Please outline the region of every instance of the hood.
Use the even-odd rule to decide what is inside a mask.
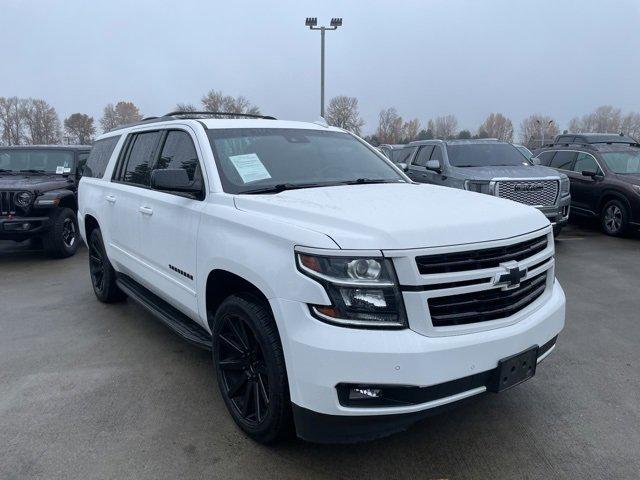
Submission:
[[[278,194],[256,195],[236,195],[235,200],[236,207],[241,210],[265,215],[328,235],[343,249],[406,249],[480,242],[512,237],[540,229],[550,224],[545,216],[534,208],[499,198],[452,188],[423,184],[370,184],[289,190]]]
[[[67,188],[75,182],[71,177],[65,177],[61,175],[53,174],[0,174],[0,190],[23,190],[43,192],[61,188]]]
[[[511,178],[515,179],[528,178],[536,178],[552,176],[556,178],[560,177],[558,172],[548,167],[533,165],[529,166],[524,165],[520,166],[494,166],[472,167],[452,167],[450,174],[456,178],[468,180],[491,180],[495,178]]]

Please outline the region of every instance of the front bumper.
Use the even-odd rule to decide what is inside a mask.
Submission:
[[[23,217],[13,216],[11,217],[0,217],[0,240],[23,240],[43,233],[50,229],[52,222],[51,218],[47,216],[29,217]]]
[[[496,369],[499,360],[536,345],[543,346],[558,335],[564,326],[565,314],[565,298],[562,288],[556,280],[549,296],[537,309],[518,322],[499,328],[464,334],[443,336],[427,336],[410,329],[391,331],[351,329],[328,325],[312,317],[306,304],[282,299],[272,299],[271,304],[281,333],[298,436],[311,441],[351,441],[377,437],[402,429],[435,409],[483,392],[487,389],[479,385],[466,390],[462,381],[460,392],[448,391],[444,397],[417,404],[388,407],[346,407],[340,403],[336,388],[340,384],[390,385],[424,387],[435,386]],[[343,421],[348,425],[359,424],[367,427],[339,432],[335,429],[335,438],[327,438],[327,431],[319,431],[313,426],[329,418],[332,423]]]
[[[548,207],[537,207],[549,220],[553,225],[559,226],[563,226],[568,223],[570,211],[571,195],[564,196],[566,197],[561,197],[557,205],[552,206]]]

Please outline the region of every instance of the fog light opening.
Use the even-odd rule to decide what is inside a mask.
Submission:
[[[378,388],[361,387],[349,388],[349,400],[357,400],[378,399],[382,398],[383,390]]]

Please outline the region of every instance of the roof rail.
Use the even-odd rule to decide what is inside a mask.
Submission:
[[[252,118],[263,119],[276,120],[276,118],[272,116],[245,113],[231,112],[207,111],[174,111],[164,115],[164,117],[180,116],[182,117],[191,115],[195,115],[200,116],[200,115],[223,116],[228,116],[246,118]]]
[[[190,118],[198,119],[205,115],[214,116],[239,117],[244,118],[254,118],[261,119],[276,120],[276,117],[244,113],[207,111],[174,111],[159,117],[155,116],[146,117],[139,121],[119,126],[108,131],[113,131],[140,125],[175,120],[179,117],[182,118]]]

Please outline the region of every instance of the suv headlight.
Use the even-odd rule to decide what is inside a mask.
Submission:
[[[561,196],[564,196],[569,195],[570,191],[570,182],[568,177],[561,177],[560,182],[560,186]]]
[[[470,181],[466,180],[464,184],[464,188],[469,191],[473,191],[478,193],[491,194],[490,182]]]
[[[298,268],[303,274],[312,278],[323,285],[332,303],[330,306],[318,305],[310,305],[311,312],[317,318],[326,322],[343,326],[377,328],[405,328],[407,324],[404,306],[392,262],[382,257],[362,257],[328,256],[297,252],[296,259]]]
[[[634,189],[636,193],[640,194],[640,185],[632,185],[633,190]]]
[[[26,191],[22,191],[17,193],[14,198],[15,204],[21,208],[28,208],[31,204],[33,200],[34,196],[31,192]]]

